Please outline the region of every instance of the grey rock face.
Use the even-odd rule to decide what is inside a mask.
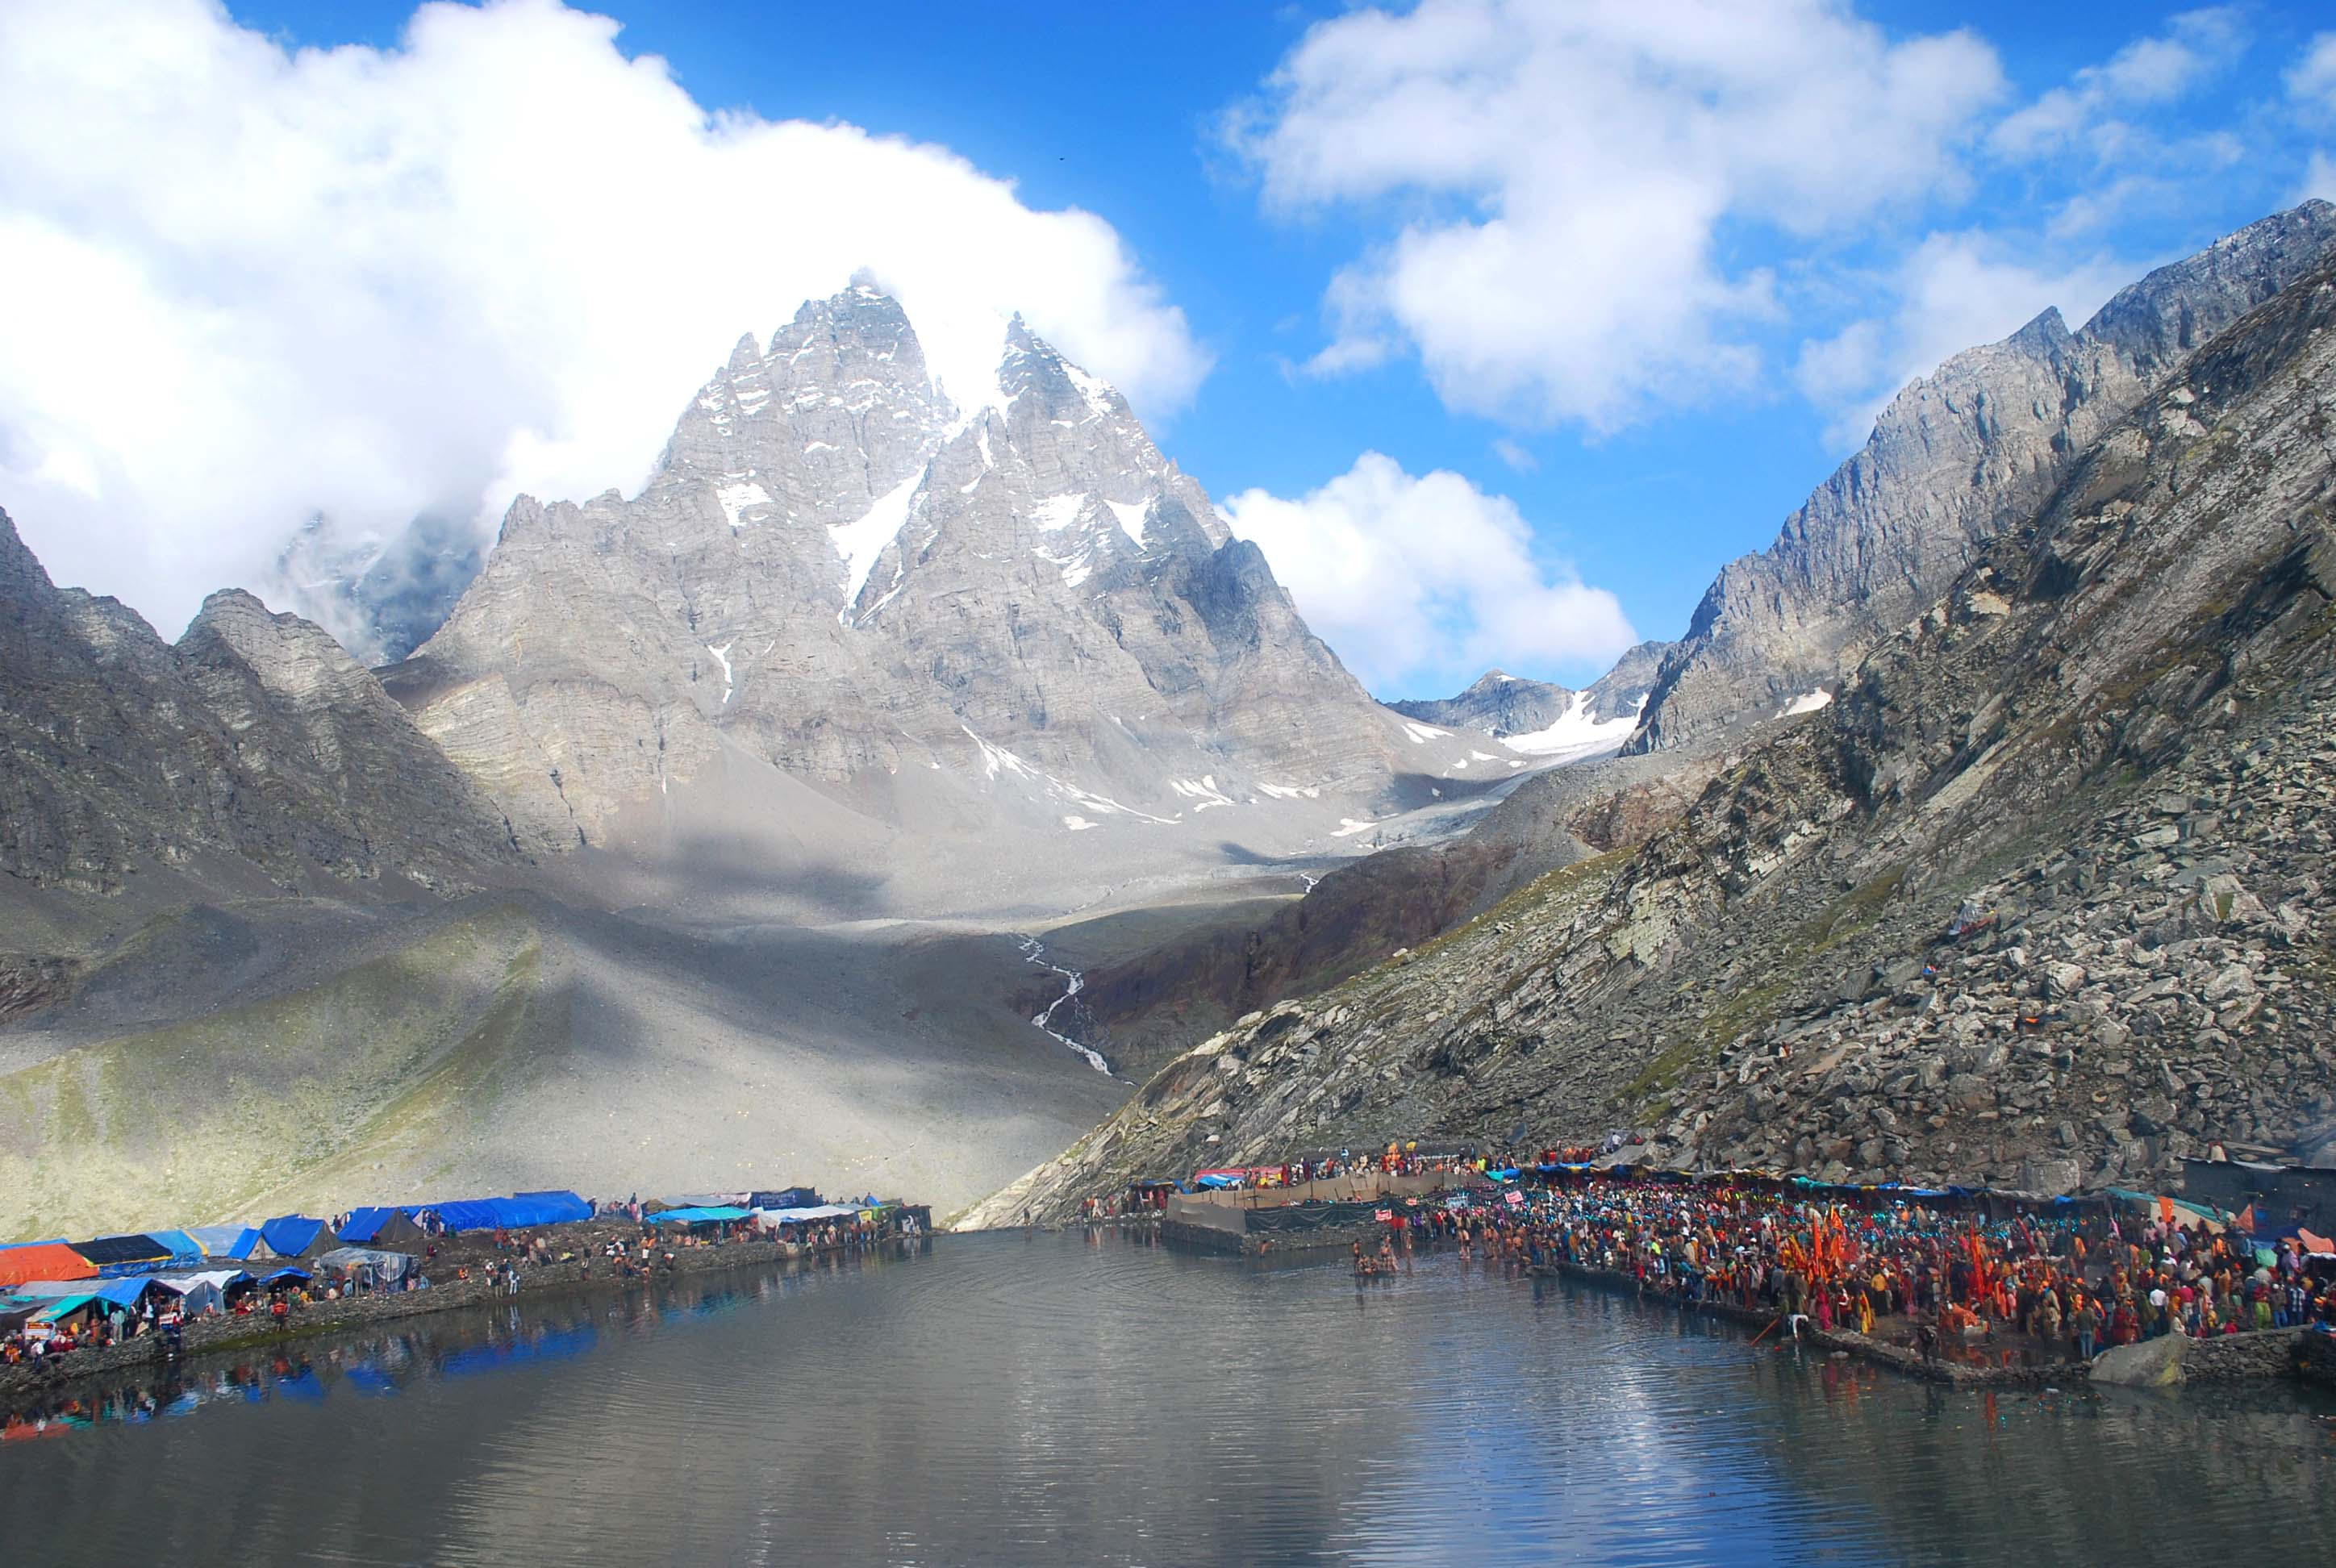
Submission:
[[[1867,443],[1786,521],[1775,546],[1725,567],[1698,606],[1687,635],[1665,659],[1642,722],[1625,749],[1643,751],[1689,744],[1750,718],[1768,716],[1838,677],[1865,649],[1925,609],[1996,533],[2041,503],[2085,449],[2177,372],[2195,349],[2314,267],[2336,240],[2336,207],[2317,200],[2246,228],[2121,291],[2073,336],[2051,309],[2003,342],[1963,352],[1903,390],[1882,414]]]
[[[202,856],[241,859],[282,881],[314,874],[365,881],[396,872],[433,887],[462,888],[487,869],[517,860],[508,827],[484,794],[418,732],[403,709],[318,626],[269,611],[240,590],[213,595],[174,648],[119,602],[55,587],[0,512],[0,870],[40,886],[116,892],[138,871],[184,865]]]
[[[1495,668],[1457,695],[1450,698],[1398,700],[1386,704],[1393,711],[1421,722],[1454,728],[1479,731],[1499,738],[1545,730],[1571,714],[1578,718],[1604,722],[1635,716],[1653,687],[1664,656],[1673,645],[1647,640],[1628,650],[1601,680],[1582,690],[1512,676]]]
[[[1397,700],[1385,705],[1397,713],[1428,724],[1482,732],[1496,737],[1543,729],[1555,723],[1571,706],[1576,691],[1564,686],[1517,677],[1494,668],[1453,698]]]
[[[385,680],[428,733],[503,803],[524,842],[541,847],[599,839],[622,807],[692,781],[726,747],[832,787],[912,770],[1038,776],[1088,814],[1157,812],[1181,781],[1270,783],[1358,797],[1387,789],[1398,731],[1309,632],[1253,547],[1232,540],[1201,489],[1157,450],[1118,394],[1069,364],[1017,321],[1004,340],[996,399],[970,410],[953,409],[930,383],[916,336],[896,302],[863,287],[808,306],[763,349],[747,338],[685,413],[660,468],[638,497],[512,506],[492,556],[442,630]]]

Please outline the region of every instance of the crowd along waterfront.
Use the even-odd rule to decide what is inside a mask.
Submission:
[[[930,1209],[895,1198],[828,1203],[811,1187],[602,1204],[563,1190],[358,1209],[324,1220],[291,1213],[262,1222],[0,1245],[0,1408],[30,1405],[77,1379],[203,1349],[264,1341],[358,1322],[453,1310],[494,1297],[733,1268],[929,1234]]]
[[[482,1307],[225,1358],[191,1358],[185,1377],[0,1449],[0,1536],[28,1561],[811,1561],[975,1563],[1037,1562],[1942,1563],[2326,1561],[2336,1555],[2336,1404],[2304,1386],[2161,1393],[2068,1387],[1976,1391],[1932,1385],[1572,1280],[1515,1272],[1481,1249],[1421,1243],[1392,1275],[1357,1280],[1343,1252],[1253,1259],[1171,1250],[1145,1232],[1079,1226],[1059,1232],[1004,1232]]]

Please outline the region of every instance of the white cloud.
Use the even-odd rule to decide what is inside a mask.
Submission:
[[[2336,31],[2321,33],[2313,37],[2301,58],[2283,76],[2290,95],[2298,102],[2323,112],[2336,113]]]
[[[2131,129],[2117,115],[2174,101],[2237,61],[2245,49],[2246,34],[2235,8],[2217,7],[2182,14],[2171,18],[2164,34],[2130,42],[2100,65],[2078,69],[2069,85],[2049,90],[2034,102],[2004,118],[1990,133],[1989,148],[2001,157],[2026,161],[2058,153],[2075,144],[2087,144],[2105,161],[2130,151]]]
[[[2099,254],[2057,268],[2039,267],[2012,256],[2010,242],[1982,230],[1929,235],[1906,258],[1893,282],[1895,307],[1888,321],[1859,320],[1831,339],[1804,343],[1796,382],[1814,404],[1834,414],[1826,438],[1843,450],[1862,444],[1881,408],[1905,385],[1965,348],[1997,342],[2020,329],[2049,307],[2059,307],[2069,330],[2077,330],[2118,289],[2139,274],[2134,264]]]
[[[1601,429],[1629,422],[1656,400],[1691,400],[1751,380],[1759,361],[1742,329],[1776,313],[1772,279],[1759,268],[1728,264],[1723,232],[1748,223],[1800,242],[1856,232],[1878,213],[1962,188],[1959,151],[2002,83],[1994,51],[1966,32],[1893,41],[1838,0],[1605,0],[1561,7],[1518,0],[1426,0],[1406,15],[1368,8],[1316,24],[1283,61],[1259,101],[1233,115],[1227,133],[1259,170],[1268,207],[1288,212],[1342,203],[1405,213],[1397,229],[1338,275],[1325,298],[1334,335],[1314,368],[1344,371],[1413,348],[1447,405],[1523,424],[1580,421]]]
[[[1804,340],[1793,372],[1795,383],[1805,397],[1820,405],[1836,403],[1845,396],[1862,394],[1871,388],[1882,368],[1883,339],[1881,323],[1869,319],[1854,322],[1830,338]]]
[[[1539,461],[1531,451],[1514,439],[1503,435],[1491,443],[1494,453],[1514,471],[1523,473],[1530,473],[1539,470]]]
[[[2296,200],[2318,199],[2336,201],[2336,161],[2324,152],[2315,151],[2309,159],[2304,179]]]
[[[1514,670],[1609,661],[1637,639],[1612,593],[1584,585],[1569,566],[1535,560],[1531,530],[1512,500],[1484,492],[1458,473],[1440,470],[1415,478],[1387,455],[1366,451],[1348,472],[1293,501],[1256,488],[1225,499],[1221,508],[1234,532],[1259,544],[1309,624],[1373,691],[1393,695],[1444,695],[1495,664]]]
[[[287,52],[206,0],[86,0],[0,9],[0,241],[15,308],[0,346],[0,498],[60,579],[120,594],[171,631],[209,588],[253,579],[296,524],[320,509],[346,529],[391,531],[423,509],[492,519],[514,491],[576,497],[642,480],[686,398],[745,329],[767,336],[806,297],[835,292],[863,267],[904,301],[943,377],[963,388],[989,374],[1005,314],[1018,307],[1046,337],[1156,412],[1192,393],[1207,359],[1109,225],[1080,210],[1039,212],[945,149],[878,138],[852,127],[706,113],[654,57],[626,58],[613,22],[541,0],[423,6],[396,48]]]

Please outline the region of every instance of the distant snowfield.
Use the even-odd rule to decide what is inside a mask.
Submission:
[[[1606,720],[1596,719],[1589,712],[1591,699],[1588,692],[1576,693],[1566,712],[1552,725],[1542,730],[1502,737],[1503,743],[1513,751],[1537,758],[1578,757],[1620,745],[1635,728],[1645,701],[1643,697],[1629,716]]]
[[[1833,699],[1832,695],[1820,687],[1799,696],[1778,711],[1776,716],[1781,718],[1798,716],[1821,710],[1830,705]]]

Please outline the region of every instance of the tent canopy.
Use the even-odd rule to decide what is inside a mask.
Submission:
[[[169,1250],[172,1264],[198,1264],[206,1254],[200,1242],[189,1232],[182,1230],[165,1230],[147,1232],[150,1240]]]
[[[67,1281],[94,1278],[100,1270],[76,1249],[60,1241],[15,1245],[0,1250],[0,1288],[34,1281]]]
[[[325,1221],[297,1214],[289,1214],[268,1220],[259,1227],[263,1242],[273,1253],[285,1258],[299,1258],[314,1251],[328,1249],[338,1242]]]
[[[160,1275],[152,1278],[151,1283],[181,1295],[206,1286],[221,1291],[230,1285],[252,1278],[248,1271],[240,1270],[213,1270],[172,1275]]]
[[[143,1233],[104,1236],[70,1244],[74,1250],[103,1273],[145,1269],[171,1261],[171,1249]]]
[[[393,1282],[403,1278],[414,1266],[415,1259],[410,1254],[367,1248],[342,1247],[326,1251],[315,1260],[321,1268],[346,1274],[355,1274],[368,1270],[383,1280]]]
[[[257,1228],[233,1224],[190,1227],[184,1232],[196,1242],[206,1258],[229,1258],[240,1261],[250,1259],[261,1242],[261,1233]]]
[[[591,1219],[593,1213],[591,1204],[574,1192],[564,1190],[544,1190],[517,1193],[510,1199],[494,1200],[514,1215],[507,1223],[530,1225],[572,1222]]]
[[[104,1306],[103,1299],[95,1293],[87,1291],[49,1299],[32,1312],[30,1320],[37,1322],[57,1322],[77,1311],[92,1305]]]
[[[754,1211],[730,1205],[671,1209],[651,1217],[652,1222],[657,1224],[674,1223],[693,1224],[706,1222],[730,1222],[753,1218]]]
[[[28,1299],[55,1300],[73,1296],[102,1298],[111,1303],[134,1309],[153,1281],[151,1276],[123,1279],[73,1281],[27,1281],[13,1288],[16,1294]]]
[[[510,1197],[454,1201],[428,1205],[451,1232],[539,1226],[589,1219],[592,1214],[590,1205],[572,1192],[549,1191],[516,1194]]]
[[[340,1231],[338,1240],[346,1244],[411,1242],[422,1240],[423,1233],[408,1209],[394,1207],[365,1207],[352,1211],[349,1223]]]
[[[856,1214],[860,1211],[845,1205],[824,1204],[809,1207],[786,1209],[770,1209],[756,1211],[757,1220],[765,1226],[812,1222]]]

